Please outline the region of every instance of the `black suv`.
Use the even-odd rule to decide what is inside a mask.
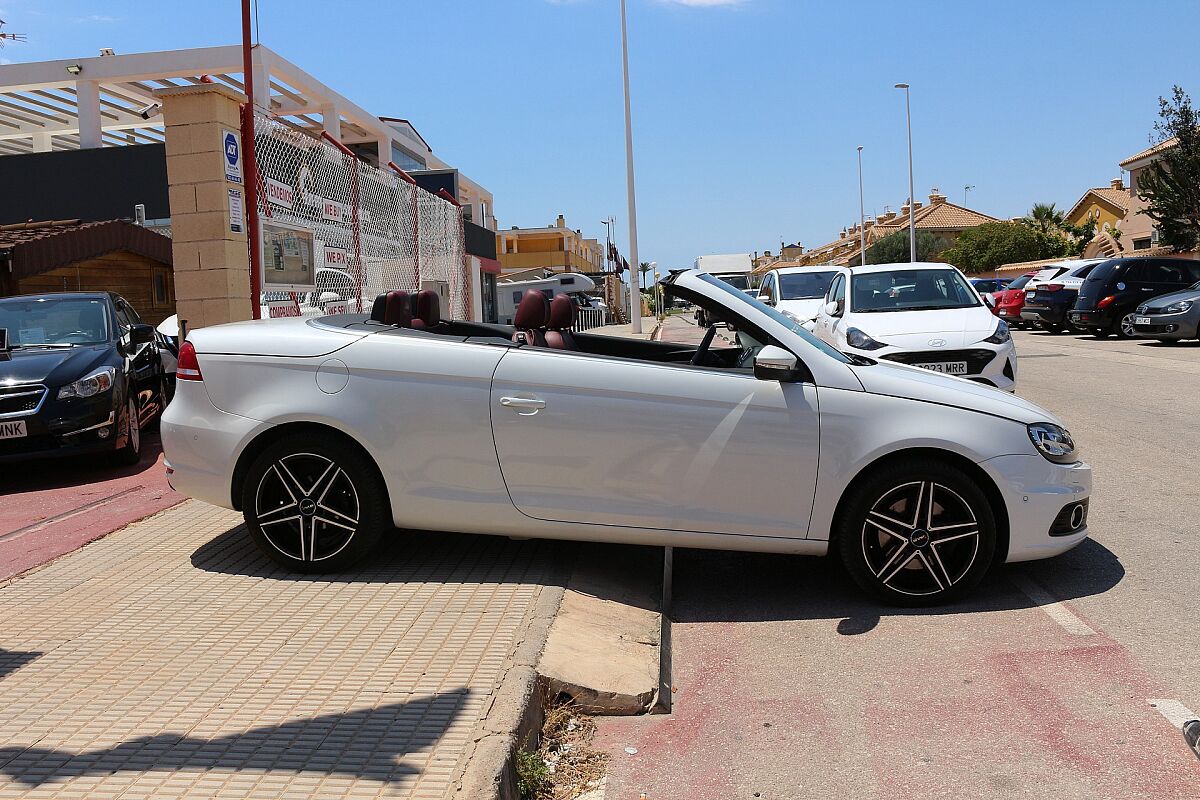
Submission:
[[[141,428],[158,419],[168,399],[169,385],[153,327],[143,323],[131,306],[117,294],[101,293],[56,293],[0,298],[0,462],[41,457],[112,453],[118,463],[132,464],[140,460]]]
[[[1138,306],[1151,298],[1185,289],[1200,280],[1200,262],[1188,259],[1140,257],[1114,259],[1100,263],[1090,272],[1079,291],[1078,299],[1067,317],[1072,325],[1101,337],[1113,334],[1127,339],[1135,334],[1134,321],[1135,311]]]

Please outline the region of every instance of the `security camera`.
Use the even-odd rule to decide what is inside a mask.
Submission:
[[[141,109],[138,113],[144,119],[148,120],[151,118],[160,114],[162,109],[161,103],[154,103]]]

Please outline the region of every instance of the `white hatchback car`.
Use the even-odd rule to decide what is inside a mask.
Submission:
[[[840,351],[910,365],[931,371],[960,377],[1007,391],[1014,391],[1017,373],[1016,351],[1006,321],[996,318],[957,268],[947,264],[918,262],[839,268],[813,326],[814,334]]]
[[[268,556],[298,573],[347,568],[398,528],[816,555],[835,552],[861,587],[888,601],[916,605],[949,601],[974,586],[993,564],[1051,557],[1085,539],[1091,473],[1059,419],[1019,397],[903,365],[841,354],[768,305],[709,275],[690,270],[664,280],[666,296],[696,303],[714,323],[698,346],[571,332],[575,304],[530,290],[520,302],[513,327],[440,319],[436,293],[390,292],[377,298],[371,313],[237,323],[193,330],[179,352],[179,388],[161,423],[169,480],[179,492],[244,513],[248,533]],[[716,340],[717,325],[734,330],[736,347]]]
[[[803,323],[815,319],[824,303],[829,286],[837,272],[834,268],[815,266],[777,268],[766,273],[760,283],[757,296],[759,300],[773,307],[792,320]]]

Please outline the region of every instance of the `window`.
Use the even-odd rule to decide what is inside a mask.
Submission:
[[[852,282],[852,311],[865,313],[963,308],[979,306],[978,297],[955,269],[907,269],[854,275]]]
[[[167,277],[165,272],[160,270],[155,270],[153,276],[153,297],[155,306],[164,306],[169,304],[169,299],[167,285]]]
[[[813,299],[823,297],[836,273],[832,271],[812,272],[789,273],[780,275],[780,298],[785,300],[800,299]]]
[[[1147,237],[1148,238],[1136,239],[1133,242],[1133,250],[1143,250],[1151,248],[1151,239]]]

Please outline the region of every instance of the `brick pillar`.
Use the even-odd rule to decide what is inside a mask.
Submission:
[[[252,318],[244,185],[225,180],[224,131],[234,131],[241,148],[239,113],[246,97],[222,85],[202,84],[154,91],[163,107],[176,298],[179,318],[187,320],[190,329]],[[243,207],[241,231],[231,229],[230,190],[236,190]]]

